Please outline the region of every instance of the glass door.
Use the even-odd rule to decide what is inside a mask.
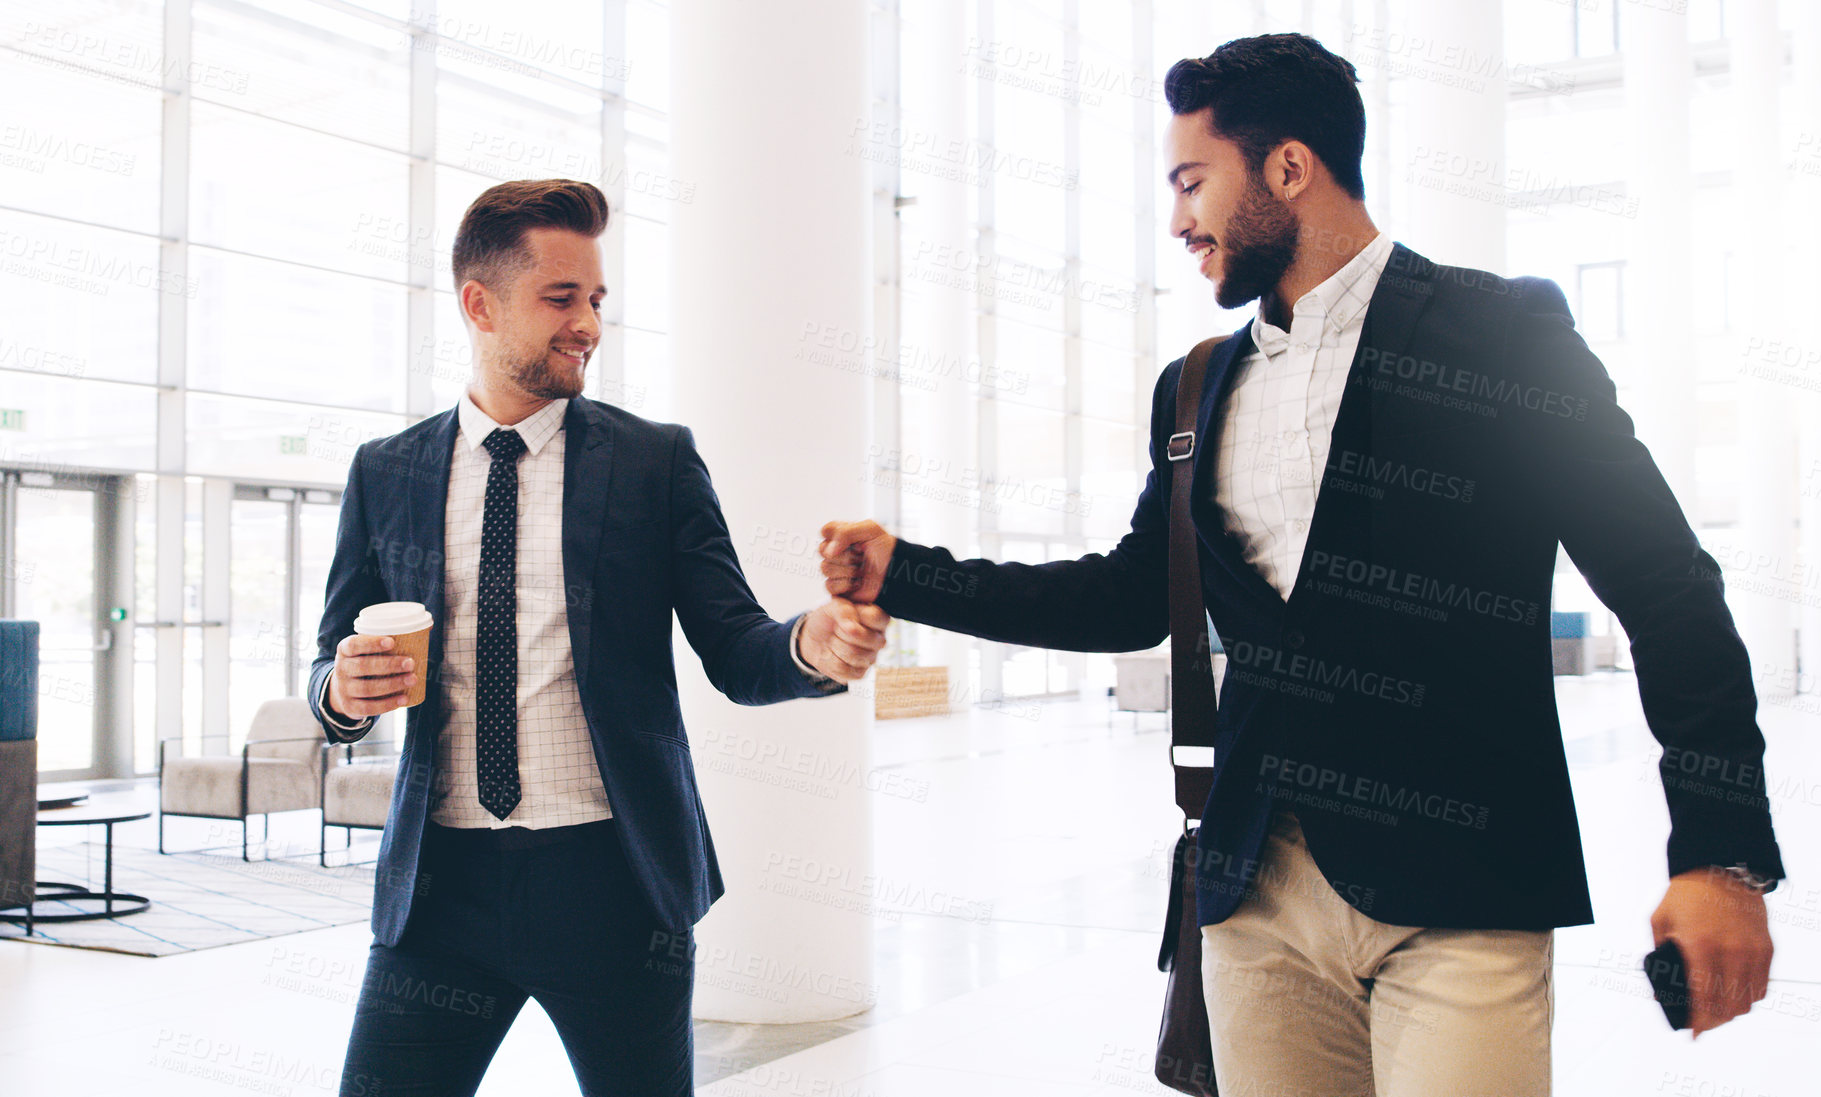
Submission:
[[[316,653],[316,638],[339,515],[339,493],[326,490],[241,484],[234,486],[230,522],[229,716],[231,749],[238,750],[253,714],[261,703],[275,697],[302,695],[307,688],[308,671]]]
[[[6,473],[10,498],[7,546],[5,616],[40,622],[39,770],[67,779],[97,776],[97,661],[111,634],[98,615],[96,531],[98,514],[96,490],[68,484],[48,473]]]

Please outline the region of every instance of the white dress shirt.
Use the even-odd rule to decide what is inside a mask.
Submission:
[[[464,393],[457,410],[459,428],[452,456],[445,508],[443,648],[439,687],[446,721],[439,738],[430,807],[431,820],[447,827],[549,827],[579,824],[612,817],[582,707],[568,628],[562,548],[566,400],[554,400],[514,426],[528,449],[518,463],[516,582],[518,757],[521,801],[505,820],[496,819],[478,800],[476,749],[476,673],[478,585],[486,484],[492,459],[481,443],[499,426]]]
[[[1392,241],[1381,232],[1342,268],[1295,302],[1289,332],[1255,316],[1251,331],[1256,350],[1241,361],[1225,402],[1215,463],[1215,499],[1247,560],[1286,600],[1297,579],[1331,441],[1331,433],[1362,332],[1368,304],[1392,251]]]

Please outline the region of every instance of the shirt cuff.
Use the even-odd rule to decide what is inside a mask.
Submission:
[[[318,701],[318,708],[325,721],[334,728],[347,732],[359,732],[369,729],[373,721],[373,717],[368,717],[354,723],[348,723],[331,709],[328,701],[329,677],[325,675]]]
[[[805,662],[799,651],[800,635],[808,614],[802,614],[797,617],[792,627],[789,640],[789,648],[791,659],[802,674],[818,686],[832,683],[834,679],[818,671]]]

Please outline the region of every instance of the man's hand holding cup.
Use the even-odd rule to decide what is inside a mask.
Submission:
[[[355,621],[355,634],[345,637],[337,646],[335,665],[330,677],[327,700],[330,708],[345,718],[359,720],[421,703],[426,697],[425,668],[432,617],[420,603],[396,602],[369,606]]]

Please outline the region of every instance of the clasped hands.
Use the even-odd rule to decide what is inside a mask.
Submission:
[[[821,568],[831,601],[812,613],[802,630],[801,649],[804,660],[826,675],[844,683],[858,680],[871,667],[884,643],[884,630],[891,618],[875,605],[896,540],[873,521],[848,523],[830,522],[823,527],[819,553],[822,559]]]
[[[873,603],[879,594],[895,540],[873,521],[850,523],[830,522],[823,527],[819,553],[822,558],[821,568],[831,600],[811,613],[803,626],[799,644],[803,659],[821,673],[846,684],[863,678],[885,643],[885,629],[892,619]]]

